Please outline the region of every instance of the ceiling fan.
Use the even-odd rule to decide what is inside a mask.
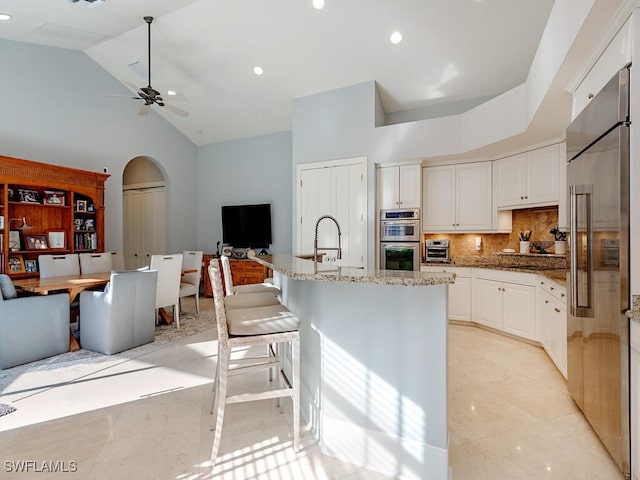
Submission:
[[[135,90],[137,90],[137,96],[132,97],[120,95],[106,95],[110,96],[132,98],[136,100],[143,100],[144,102],[138,113],[140,115],[147,115],[151,105],[155,104],[181,116],[185,117],[189,115],[188,112],[172,105],[166,104],[159,91],[158,91],[151,86],[151,23],[154,21],[152,16],[142,17],[148,26],[148,85],[145,87],[139,87],[129,82],[125,81],[125,83]]]

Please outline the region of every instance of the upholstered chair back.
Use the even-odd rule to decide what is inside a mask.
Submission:
[[[150,268],[157,271],[158,283],[156,293],[156,308],[170,306],[174,306],[178,304],[181,277],[183,254],[174,254],[170,255],[151,255]]]
[[[155,335],[155,310],[157,279],[157,272],[153,270],[135,271],[112,272],[110,282],[103,292],[85,291],[80,294],[80,308],[82,315],[80,334],[82,348],[106,354],[112,354],[154,341]]]
[[[79,259],[77,254],[64,254],[56,255],[47,254],[38,256],[39,270],[40,278],[46,278],[60,276],[80,275],[80,270]]]
[[[105,252],[103,253],[85,253],[79,254],[80,270],[82,274],[87,274],[107,272],[111,272],[112,268],[112,256],[110,252]]]

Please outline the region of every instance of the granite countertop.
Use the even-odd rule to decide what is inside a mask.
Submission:
[[[625,312],[626,316],[632,320],[640,322],[640,295],[632,295],[632,309]]]
[[[456,274],[438,273],[431,273],[415,271],[402,271],[340,267],[333,266],[323,263],[318,263],[315,271],[315,262],[311,259],[312,255],[300,255],[307,258],[300,258],[292,254],[274,254],[270,256],[257,256],[252,259],[265,266],[290,278],[298,280],[310,280],[388,285],[419,286],[437,285],[454,283]]]
[[[555,255],[525,254],[496,252],[490,256],[457,257],[453,258],[450,263],[423,263],[422,265],[429,266],[481,268],[537,274],[544,276],[552,280],[561,285],[566,285],[566,256]]]

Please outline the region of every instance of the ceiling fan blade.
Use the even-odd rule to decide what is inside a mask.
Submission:
[[[189,114],[189,112],[179,108],[172,105],[167,104],[163,107],[170,111],[178,115],[183,117],[187,117]]]
[[[144,105],[142,105],[138,112],[138,115],[143,115],[141,116],[147,115],[150,109],[150,105],[146,104]]]
[[[132,83],[125,80],[124,83],[132,89],[137,92],[140,91],[140,87],[139,87]]]
[[[140,97],[133,96],[127,95],[108,94],[97,94],[100,96],[114,97],[123,98],[133,99],[140,100]]]
[[[179,94],[171,95],[168,94],[162,98],[164,98],[164,101],[168,101],[172,102],[177,101],[185,101],[187,100],[185,96],[183,94]]]

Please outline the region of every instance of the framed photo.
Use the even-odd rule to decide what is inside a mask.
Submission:
[[[4,216],[2,215],[0,215],[0,229],[4,229]]]
[[[86,212],[87,210],[87,201],[85,200],[77,200],[76,203],[76,211],[81,212]]]
[[[75,218],[74,221],[74,230],[79,231],[83,230],[84,228],[84,219],[80,218]]]
[[[40,203],[38,192],[34,190],[18,189],[19,197],[20,202],[25,203]]]
[[[44,193],[44,203],[50,205],[55,205],[64,206],[66,201],[65,192],[61,191],[57,191],[45,190]]]
[[[20,250],[20,232],[16,230],[11,230],[9,233],[9,248],[11,251],[15,251]]]
[[[21,254],[9,254],[9,273],[22,273],[26,272],[23,257]]]
[[[28,234],[24,234],[25,246],[25,250],[44,250],[48,249],[47,235],[42,234],[34,234],[32,235]]]
[[[24,261],[24,265],[25,271],[29,273],[33,272],[37,272],[37,261],[34,259],[25,259]]]
[[[66,231],[62,230],[48,230],[47,234],[49,249],[56,250],[66,250]]]

